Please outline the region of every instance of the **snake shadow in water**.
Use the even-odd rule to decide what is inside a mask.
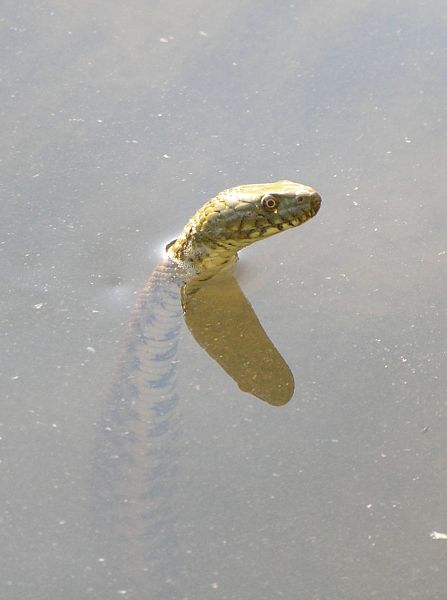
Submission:
[[[252,307],[241,290],[234,276],[226,271],[197,286],[193,280],[185,283],[181,290],[182,303],[186,325],[197,342],[226,372],[237,384],[240,389],[274,406],[282,406],[292,398],[294,391],[294,378],[290,369],[263,329]]]

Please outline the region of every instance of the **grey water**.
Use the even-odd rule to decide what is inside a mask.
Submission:
[[[446,383],[447,291],[446,117],[447,107],[446,44],[447,9],[441,0],[411,1],[233,1],[217,4],[203,1],[63,2],[5,0],[0,8],[1,53],[0,128],[2,141],[0,242],[2,273],[1,315],[0,508],[0,599],[9,600],[133,598],[155,600],[387,599],[444,600],[447,587]],[[98,433],[113,390],[136,296],[160,259],[160,252],[204,201],[228,186],[286,179],[310,184],[323,196],[322,208],[313,221],[243,251],[235,274],[257,317],[293,373],[296,393],[285,406],[271,406],[243,392],[201,349],[183,325],[177,355],[176,439],[170,474],[164,561],[170,569],[149,570],[143,586],[134,564],[136,550],[111,536],[106,553],[98,542],[102,532],[95,485],[98,471]]]

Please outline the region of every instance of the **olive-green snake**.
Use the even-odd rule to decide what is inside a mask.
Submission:
[[[225,190],[203,205],[189,221],[178,238],[167,247],[169,257],[175,262],[188,265],[198,272],[219,270],[234,261],[239,250],[253,243],[303,223],[315,215],[319,209],[321,201],[319,194],[308,186],[284,180],[275,183],[244,185]]]
[[[107,407],[100,428],[100,437],[95,484],[98,503],[97,518],[98,542],[109,568],[110,595],[126,588],[127,598],[178,598],[173,589],[167,592],[163,582],[176,580],[183,559],[174,536],[169,534],[181,520],[181,508],[175,500],[176,470],[179,462],[176,441],[179,435],[177,423],[176,356],[181,317],[180,291],[187,325],[198,340],[188,320],[188,298],[199,296],[201,288],[236,261],[238,251],[248,245],[304,223],[319,211],[321,200],[320,195],[308,186],[288,181],[279,181],[275,183],[245,185],[225,190],[204,204],[188,222],[179,237],[166,246],[167,257],[156,268],[139,296],[132,315],[128,343],[119,379],[114,389],[113,400]],[[280,405],[288,401],[292,392],[280,389],[277,401],[266,401]],[[198,311],[213,313],[213,301],[204,306],[197,303]],[[262,390],[254,391],[240,384],[241,389],[245,389],[263,399]],[[182,598],[185,585],[178,580],[177,594]],[[213,325],[212,339],[220,337],[219,328]],[[198,341],[215,358],[204,342]],[[145,595],[149,587],[155,595]],[[228,373],[232,371],[219,361]]]

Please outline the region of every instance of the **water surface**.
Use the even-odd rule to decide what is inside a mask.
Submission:
[[[295,375],[295,396],[283,407],[272,407],[241,391],[182,328],[178,359],[175,459],[178,464],[168,508],[169,538],[177,549],[166,557],[177,576],[173,584],[161,570],[152,583],[169,600],[210,598],[256,600],[302,598],[322,600],[370,598],[434,600],[445,598],[447,541],[431,539],[431,532],[447,533],[445,466],[446,307],[446,123],[445,33],[447,13],[441,0],[397,2],[274,2],[231,1],[220,7],[198,0],[123,4],[97,1],[76,3],[6,2],[0,10],[3,56],[1,99],[2,161],[2,324],[1,505],[2,540],[0,597],[6,599],[152,598],[150,590],[141,591],[131,563],[120,575],[112,565],[122,550],[112,545],[106,557],[97,546],[99,526],[94,495],[99,423],[109,403],[134,298],[158,261],[161,245],[173,238],[202,201],[228,186],[287,178],[315,186],[324,199],[320,214],[310,223],[244,251],[236,275],[263,326]]]

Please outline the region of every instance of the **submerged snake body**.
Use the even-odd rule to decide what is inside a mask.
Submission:
[[[103,540],[110,551],[111,565],[113,552],[117,554],[117,563],[121,562],[123,554],[129,553],[124,576],[116,577],[113,567],[110,575],[115,589],[126,587],[130,598],[139,598],[148,585],[155,591],[154,572],[158,581],[175,581],[181,562],[173,535],[167,535],[167,531],[175,530],[181,508],[176,503],[175,487],[178,449],[176,419],[176,357],[182,309],[179,299],[180,289],[185,306],[185,295],[193,295],[202,285],[234,262],[240,249],[257,241],[303,223],[315,215],[320,207],[321,197],[310,187],[287,181],[273,183],[241,186],[224,191],[201,207],[187,224],[179,237],[166,247],[168,257],[158,265],[140,294],[132,312],[127,348],[119,381],[114,390],[115,401],[109,405],[102,426],[104,434],[98,459],[101,473],[98,483],[104,535]],[[160,589],[158,598],[167,590]],[[170,597],[176,597],[172,589]]]

